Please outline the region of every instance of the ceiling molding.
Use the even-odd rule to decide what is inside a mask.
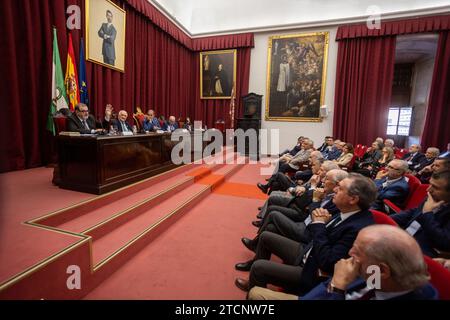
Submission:
[[[320,28],[323,27],[333,27],[341,25],[360,23],[366,22],[370,15],[358,16],[349,18],[331,19],[327,20],[313,21],[302,23],[282,24],[257,27],[234,29],[230,29],[214,32],[196,33],[192,33],[180,22],[173,16],[160,4],[156,1],[152,0],[146,0],[150,3],[181,30],[187,35],[192,38],[199,38],[213,36],[217,36],[233,34],[247,33],[249,32],[258,33],[278,31],[286,31],[294,29]],[[450,13],[450,5],[429,8],[412,10],[398,11],[380,15],[382,20],[393,20],[403,18],[413,18],[423,16],[446,14]]]

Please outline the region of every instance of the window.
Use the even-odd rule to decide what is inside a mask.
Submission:
[[[411,122],[412,116],[412,107],[393,107],[389,109],[388,122],[386,134],[390,135],[409,136]]]

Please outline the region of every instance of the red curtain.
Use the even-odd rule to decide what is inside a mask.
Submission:
[[[369,144],[378,136],[385,136],[389,104],[391,100],[392,83],[394,68],[396,38],[394,36],[388,37],[345,39],[339,42],[335,92],[333,132],[334,137],[354,144],[358,143]]]
[[[449,124],[450,114],[450,31],[446,31],[440,33],[435,60],[433,76],[426,118],[423,132],[421,140],[422,147],[437,147],[444,151],[450,141],[450,128]]]
[[[378,37],[382,36],[408,34],[416,33],[433,32],[448,30],[450,29],[450,15],[440,15],[436,16],[424,17],[393,21],[381,21],[380,29],[368,29],[366,24],[348,25],[339,27],[337,32],[336,39],[338,41],[344,39],[366,37]]]
[[[145,0],[115,1],[127,11],[125,67],[125,73],[118,72],[94,63],[86,62],[88,87],[91,111],[98,118],[103,117],[104,107],[107,103],[112,103],[116,110],[125,109],[131,115],[139,105],[144,111],[153,107],[158,114],[180,117],[191,116],[192,119],[205,120],[209,127],[219,117],[224,118],[225,109],[229,101],[212,101],[204,102],[199,99],[199,54],[191,49],[195,42],[196,50],[224,49],[225,44],[238,49],[238,95],[245,95],[248,90],[248,76],[250,64],[250,50],[247,46],[253,46],[253,34],[222,36],[206,40],[201,38],[192,40]],[[14,1],[0,1],[2,44],[0,48],[0,72],[6,79],[0,87],[0,97],[6,111],[2,117],[0,172],[40,166],[49,162],[53,138],[45,128],[51,100],[52,26],[57,27],[59,47],[63,69],[65,69],[67,52],[66,8],[70,5],[75,4],[81,7],[81,13],[84,18],[84,0],[45,0],[39,1],[18,0]],[[83,17],[81,30],[71,31],[78,66],[80,39],[85,29]]]

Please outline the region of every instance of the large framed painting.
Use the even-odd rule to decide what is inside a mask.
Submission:
[[[86,54],[87,60],[104,66],[110,68],[123,72],[125,71],[125,52],[126,18],[126,12],[121,8],[109,0],[86,0],[85,6],[86,14]]]
[[[268,66],[266,92],[267,92],[265,119],[271,121],[321,121],[320,108],[324,102],[326,78],[326,72],[329,38],[329,32],[276,36],[269,37],[268,54]]]
[[[232,94],[232,89],[236,79],[236,59],[237,53],[236,48],[232,50],[212,51],[200,52],[200,95],[201,99],[230,99]]]

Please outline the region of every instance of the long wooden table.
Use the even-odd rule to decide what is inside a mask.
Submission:
[[[171,162],[171,151],[177,142],[171,141],[171,133],[152,133],[148,134],[139,134],[131,136],[97,136],[93,135],[71,136],[58,135],[58,142],[59,186],[62,188],[96,194],[103,194],[149,177],[169,170],[177,166]]]

